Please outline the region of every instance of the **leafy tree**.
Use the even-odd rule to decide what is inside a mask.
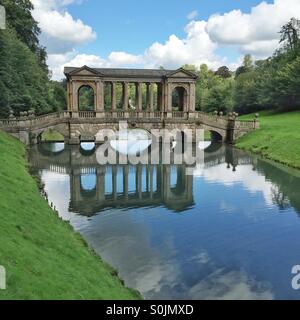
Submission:
[[[294,18],[292,18],[288,23],[283,26],[280,32],[281,37],[280,39],[280,43],[284,43],[284,46],[291,50],[293,50],[298,47],[299,43],[300,33],[300,20],[298,20]]]
[[[253,68],[253,61],[251,55],[248,54],[244,56],[243,65],[241,66],[237,69],[235,74],[236,78],[242,74],[251,71]]]
[[[31,13],[32,7],[31,2],[26,0],[0,0],[0,4],[5,6],[7,12],[8,24],[6,30],[0,30],[0,117],[7,117],[12,109],[17,116],[22,111],[27,111],[33,108],[37,114],[41,114],[62,109],[66,107],[66,95],[62,86],[60,89],[60,84],[49,81],[48,74],[48,68],[46,64],[46,53],[45,49],[39,46],[38,39],[39,30],[36,22],[32,17]]]
[[[220,77],[225,79],[227,78],[231,78],[232,75],[228,67],[227,66],[223,66],[219,68],[215,73],[215,75],[221,76]]]

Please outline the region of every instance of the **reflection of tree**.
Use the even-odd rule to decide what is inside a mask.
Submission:
[[[300,178],[296,175],[291,172],[287,173],[285,170],[281,169],[270,163],[266,162],[262,160],[258,160],[257,164],[257,168],[258,172],[264,175],[267,180],[272,182],[273,186],[278,186],[274,188],[276,192],[273,192],[274,196],[274,204],[278,205],[281,210],[292,207],[300,214],[300,199],[299,195],[300,183]]]
[[[281,191],[280,187],[274,185],[271,189],[272,195],[272,202],[279,207],[280,210],[284,210],[290,208],[291,206],[291,204],[289,198]]]

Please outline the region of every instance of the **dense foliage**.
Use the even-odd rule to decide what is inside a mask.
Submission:
[[[267,59],[254,62],[250,55],[246,55],[242,65],[237,69],[235,73],[231,73],[226,66],[219,68],[217,72],[210,71],[206,65],[201,65],[199,70],[197,71],[195,66],[188,65],[183,67],[189,70],[196,70],[199,76],[196,91],[197,96],[196,101],[196,105],[197,109],[209,112],[216,110],[226,112],[235,111],[242,114],[253,112],[266,109],[277,109],[281,111],[287,111],[300,109],[300,21],[291,18],[291,21],[281,28],[281,48],[274,53],[273,57]]]
[[[38,37],[40,32],[37,23],[33,18],[31,14],[33,8],[30,0],[0,0],[0,5],[4,6],[6,10],[7,26],[6,30],[0,30],[0,118],[7,117],[12,109],[16,116],[21,111],[27,111],[33,108],[37,114],[41,114],[62,109],[66,107],[66,94],[64,88],[60,83],[49,80],[49,72],[46,63],[47,56],[45,49],[39,45]]]

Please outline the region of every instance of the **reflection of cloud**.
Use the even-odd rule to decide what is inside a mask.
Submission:
[[[60,174],[45,170],[43,170],[41,178],[45,185],[45,190],[48,194],[49,202],[53,202],[59,212],[59,215],[64,219],[70,221],[73,216],[73,214],[69,212],[69,208],[68,208],[70,196],[70,190],[69,175],[64,174]]]
[[[191,258],[190,261],[199,263],[200,264],[207,264],[210,260],[210,258],[206,252],[202,252],[197,255]]]
[[[269,181],[266,180],[264,176],[259,174],[257,171],[253,171],[253,165],[244,165],[238,166],[235,172],[231,170],[226,168],[227,164],[223,162],[223,164],[205,168],[205,170],[194,170],[194,176],[202,177],[208,182],[220,183],[226,186],[233,186],[237,183],[242,183],[246,190],[250,191],[251,193],[262,192],[265,200],[268,205],[273,205],[272,196],[272,192],[273,184]]]
[[[190,296],[195,299],[206,300],[270,300],[275,299],[269,287],[262,283],[257,282],[256,280],[251,278],[244,272],[233,271],[226,273],[221,268],[211,274],[206,278],[201,281],[190,290]]]

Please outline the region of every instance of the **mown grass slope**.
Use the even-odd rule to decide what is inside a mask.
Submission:
[[[259,154],[264,157],[295,168],[300,168],[300,111],[285,113],[277,113],[270,111],[260,113],[260,130],[251,133],[246,135],[237,141],[236,146],[242,149],[248,150],[254,153]],[[243,116],[239,119],[244,120],[253,119],[255,115],[252,114]]]
[[[135,291],[124,287],[113,269],[102,261],[93,251],[89,249],[79,234],[75,233],[68,223],[62,221],[49,207],[46,201],[40,196],[35,179],[28,173],[24,147],[20,142],[0,131],[0,264],[6,268],[7,278],[7,290],[0,290],[0,299],[136,299],[140,297]]]

